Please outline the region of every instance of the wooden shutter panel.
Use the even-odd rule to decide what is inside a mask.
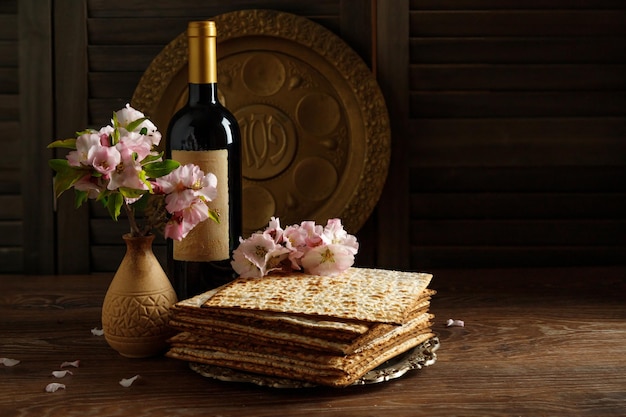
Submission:
[[[524,1],[506,2],[483,0],[447,2],[414,0],[410,1],[410,102],[410,160],[411,263],[414,268],[470,266],[490,267],[615,264],[626,258],[626,62],[626,7],[621,1]]]

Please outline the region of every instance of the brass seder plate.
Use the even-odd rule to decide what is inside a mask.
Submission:
[[[385,102],[375,78],[361,58],[341,39],[325,28],[303,17],[281,12],[265,10],[243,10],[215,16],[218,33],[218,81],[221,102],[238,118],[242,137],[243,203],[244,231],[247,235],[266,226],[271,216],[280,217],[283,227],[309,219],[324,225],[328,218],[340,217],[347,231],[355,234],[371,214],[380,196],[387,174],[390,155],[390,126]],[[150,117],[164,134],[170,118],[187,100],[187,39],[184,32],[166,46],[154,59],[143,75],[133,95],[132,105]]]

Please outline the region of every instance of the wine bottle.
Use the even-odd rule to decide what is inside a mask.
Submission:
[[[168,242],[168,272],[179,299],[184,299],[224,284],[236,277],[229,261],[242,233],[241,158],[240,130],[236,118],[218,101],[216,41],[217,31],[214,21],[197,21],[188,23],[187,34],[189,49],[188,72],[188,103],[172,117],[168,127],[166,151],[167,157],[184,164],[195,163],[206,173],[211,172],[217,176],[218,197],[208,204],[219,212],[220,224],[209,219],[198,225],[181,241]]]

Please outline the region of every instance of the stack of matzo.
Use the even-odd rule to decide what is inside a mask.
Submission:
[[[352,268],[335,277],[298,274],[257,278],[240,278],[217,289],[177,303],[172,310],[171,325],[182,332],[170,339],[171,347],[167,355],[171,357],[204,364],[215,365],[256,374],[293,379],[313,384],[344,386],[352,384],[368,372],[388,360],[434,337],[430,327],[433,316],[428,311],[433,291],[426,288],[433,276],[429,274],[358,268]]]

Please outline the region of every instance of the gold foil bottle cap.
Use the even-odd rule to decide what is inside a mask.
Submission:
[[[214,21],[193,21],[188,24],[187,32],[189,55],[189,82],[197,84],[217,83],[217,78],[216,38],[217,34],[217,29]]]
[[[217,33],[216,26],[214,21],[193,21],[188,23],[187,36],[190,37],[216,37]]]

